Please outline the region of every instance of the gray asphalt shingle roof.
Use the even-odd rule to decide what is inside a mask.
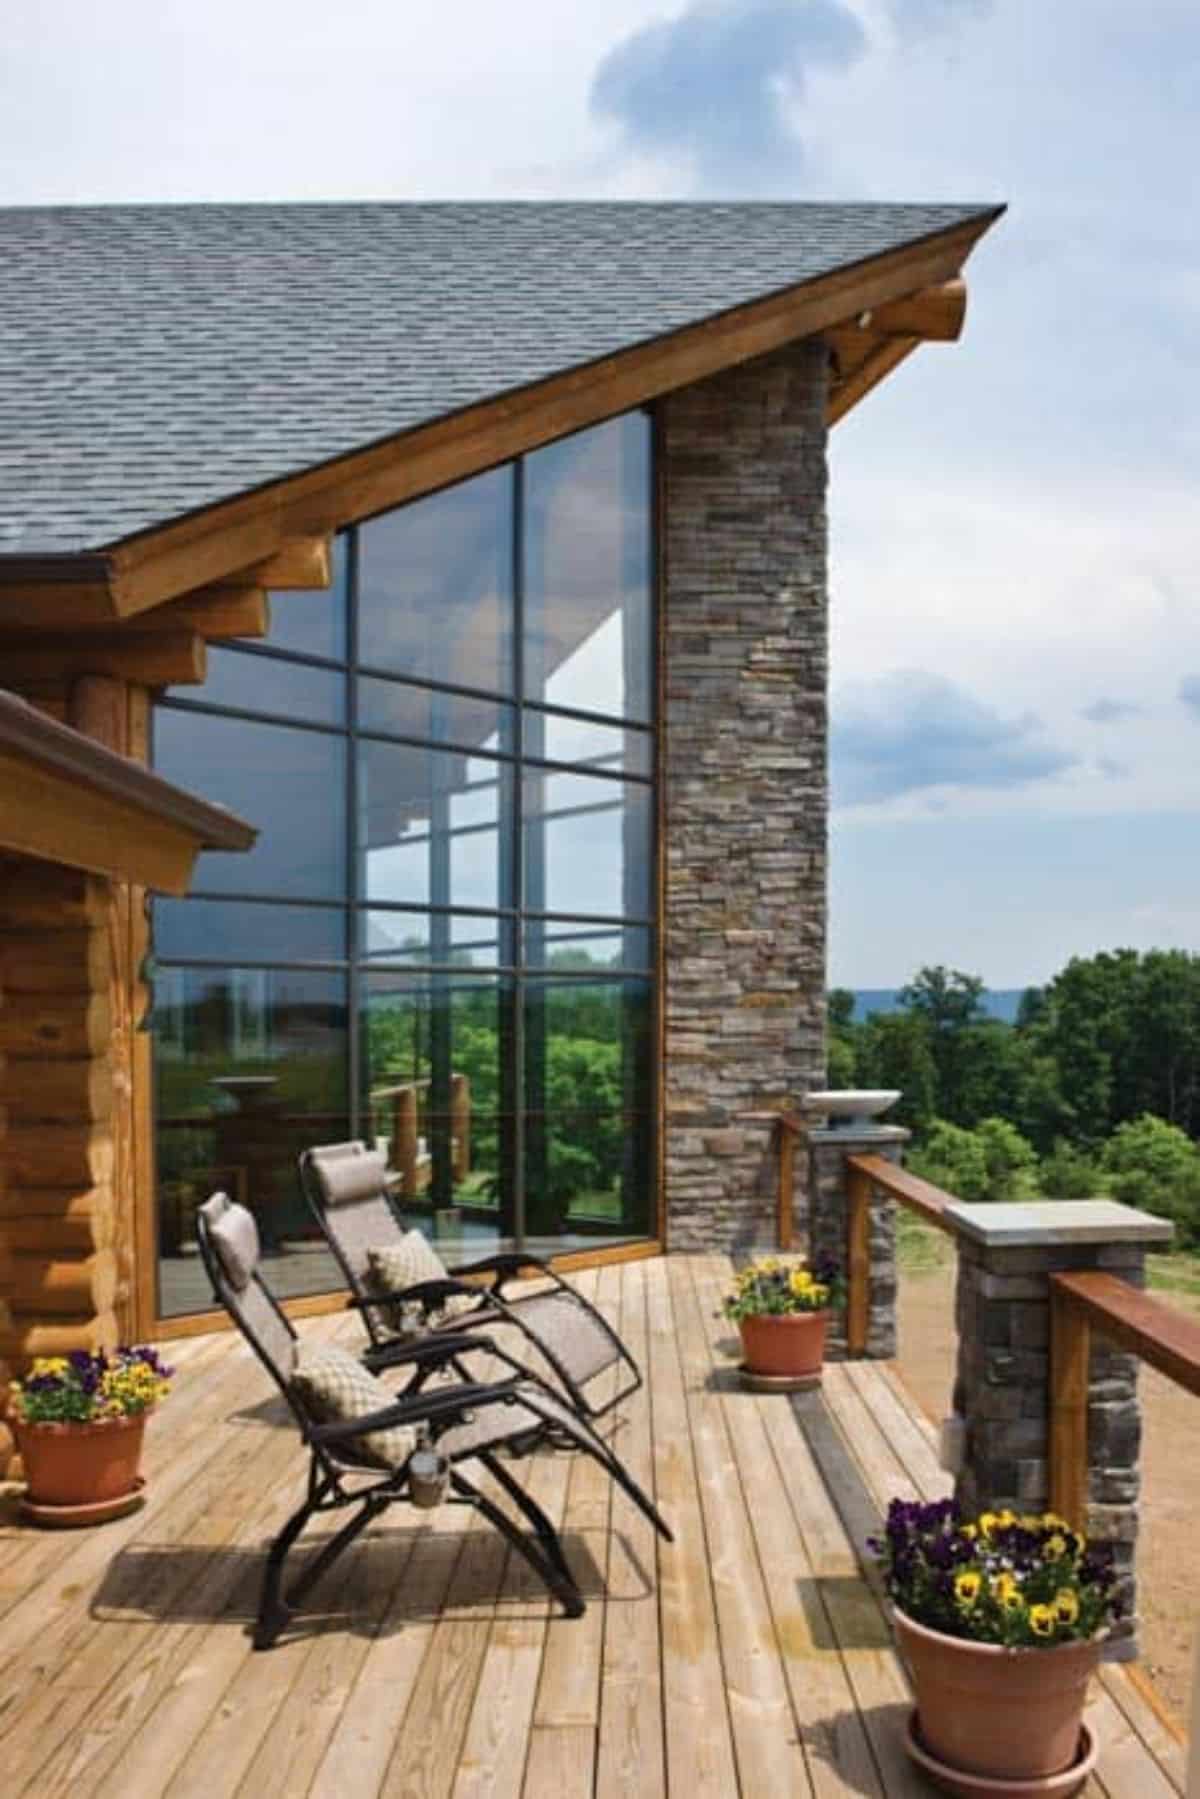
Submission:
[[[762,296],[993,212],[978,205],[539,203],[134,206],[0,209],[0,556],[93,550],[491,397],[643,342]]]

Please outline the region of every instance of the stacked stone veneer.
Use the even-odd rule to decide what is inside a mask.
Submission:
[[[672,1250],[747,1249],[775,1241],[776,1171],[771,1132],[744,1115],[792,1099],[823,1080],[826,865],[826,353],[819,341],[807,341],[674,393],[660,406],[664,573],[665,1161],[668,1245]],[[797,1157],[797,1213],[804,1224],[805,1179]]]
[[[956,1306],[959,1347],[953,1410],[966,1424],[965,1460],[955,1490],[968,1511],[1008,1505],[1018,1510],[1041,1510],[1049,1504],[1050,1276],[1055,1273],[1087,1269],[1105,1270],[1138,1287],[1144,1286],[1146,1248],[1170,1239],[1171,1227],[1163,1221],[1109,1202],[1059,1202],[1049,1206],[952,1208],[958,1232],[959,1265]],[[1136,1652],[1135,1550],[1137,1541],[1141,1420],[1137,1391],[1138,1358],[1111,1348],[1093,1334],[1088,1401],[1088,1536],[1111,1544],[1122,1575],[1127,1615],[1114,1632],[1111,1655],[1120,1660]],[[1032,1227],[1022,1231],[1020,1214],[1030,1215]]]
[[[812,1260],[834,1267],[845,1280],[847,1273],[847,1157],[872,1154],[899,1166],[910,1132],[901,1127],[886,1126],[812,1129],[807,1133],[810,1206],[808,1245]],[[896,1304],[897,1300],[896,1205],[878,1189],[872,1189],[869,1219],[869,1285],[867,1357],[890,1359],[897,1354]],[[845,1308],[831,1314],[825,1357],[830,1360],[844,1359],[847,1353]]]

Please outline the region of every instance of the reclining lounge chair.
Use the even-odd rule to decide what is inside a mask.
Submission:
[[[506,1445],[550,1429],[596,1460],[669,1542],[673,1536],[655,1507],[605,1443],[549,1387],[522,1370],[499,1346],[470,1335],[439,1331],[397,1351],[393,1366],[411,1371],[402,1390],[390,1390],[347,1351],[320,1344],[308,1352],[261,1277],[257,1230],[251,1213],[219,1192],[198,1210],[197,1233],[201,1255],[214,1291],[284,1395],[311,1456],[307,1495],[275,1539],[268,1554],[253,1641],[256,1649],[271,1648],[314,1582],[382,1511],[401,1500],[424,1506],[445,1500],[471,1506],[486,1518],[534,1570],[572,1618],[586,1608],[552,1522],[493,1453]],[[306,1563],[286,1589],[283,1576],[288,1555],[313,1514],[350,1507],[352,1516]],[[462,1465],[473,1460],[485,1468],[531,1528],[525,1532],[465,1474]],[[496,1358],[511,1370],[501,1379],[474,1380],[468,1362],[483,1355],[494,1370]]]
[[[450,1274],[420,1232],[406,1229],[392,1204],[384,1156],[358,1141],[311,1148],[299,1158],[301,1186],[339,1264],[371,1338],[363,1363],[372,1369],[389,1366],[399,1341],[411,1340],[412,1322],[402,1336],[397,1321],[414,1310],[426,1330],[487,1331],[506,1325],[518,1332],[547,1364],[577,1413],[587,1419],[599,1418],[639,1388],[642,1376],[633,1358],[599,1311],[554,1272],[547,1262],[524,1251],[495,1254],[458,1266]],[[505,1284],[534,1269],[542,1284],[532,1293],[508,1297]],[[618,1365],[623,1376],[603,1400],[596,1399],[595,1379]],[[375,1269],[388,1261],[403,1274],[384,1285]],[[463,1284],[467,1275],[492,1277],[485,1287]]]

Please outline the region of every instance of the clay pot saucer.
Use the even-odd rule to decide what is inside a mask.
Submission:
[[[140,1508],[144,1503],[145,1479],[138,1477],[133,1488],[127,1492],[104,1500],[78,1504],[53,1504],[22,1497],[18,1503],[22,1518],[46,1528],[69,1529],[102,1524],[124,1516]]]
[[[750,1367],[743,1361],[737,1366],[742,1387],[748,1391],[769,1392],[789,1392],[814,1390],[822,1385],[822,1375],[820,1371],[806,1375],[788,1375],[763,1373]]]
[[[951,1767],[932,1756],[921,1741],[917,1709],[913,1707],[909,1715],[905,1736],[905,1746],[910,1759],[945,1793],[956,1799],[1069,1799],[1080,1791],[1095,1767],[1098,1759],[1098,1746],[1086,1723],[1081,1726],[1079,1749],[1075,1762],[1059,1774],[1010,1779],[964,1772]]]

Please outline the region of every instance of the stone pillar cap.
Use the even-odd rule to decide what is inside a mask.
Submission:
[[[968,1203],[957,1201],[944,1207],[943,1216],[953,1229],[965,1237],[991,1247],[1055,1247],[1110,1243],[1169,1243],[1175,1231],[1172,1222],[1106,1198],[1019,1203]]]
[[[806,1127],[805,1134],[813,1144],[848,1147],[852,1145],[866,1147],[889,1143],[905,1143],[911,1138],[912,1132],[905,1127],[894,1125],[870,1125],[859,1122],[838,1126]]]

